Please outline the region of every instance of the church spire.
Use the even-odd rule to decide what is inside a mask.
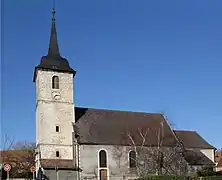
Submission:
[[[74,78],[76,71],[71,68],[69,64],[68,60],[60,55],[57,37],[56,27],[55,20],[55,0],[53,0],[52,17],[51,32],[50,36],[50,40],[49,44],[48,53],[46,56],[42,56],[41,59],[40,64],[37,66],[35,68],[34,76],[33,80],[35,83],[37,75],[37,70],[48,70],[60,72],[66,73],[65,72],[74,74],[73,75]]]
[[[48,56],[55,57],[60,57],[59,47],[58,45],[57,34],[56,30],[55,15],[55,2],[53,1],[52,19],[51,30],[50,39],[48,51]]]

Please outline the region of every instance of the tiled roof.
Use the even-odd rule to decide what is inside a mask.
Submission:
[[[220,159],[222,159],[222,151],[220,150],[219,150],[215,152],[215,161],[216,163],[219,162]]]
[[[23,162],[28,161],[29,164],[27,165],[34,165],[34,158],[33,151],[24,149],[20,149],[18,150],[4,150],[0,151],[0,163],[8,163],[12,166],[17,166],[15,165],[19,162]]]
[[[197,148],[210,149],[214,149],[216,148],[211,145],[198,134],[197,132],[193,131],[186,131],[180,130],[176,130],[174,131],[176,135],[180,141],[185,147],[186,148]]]
[[[35,165],[35,158],[33,150],[21,149],[19,150],[4,150],[0,151],[0,164],[10,164],[12,168],[11,167],[10,173],[10,177],[13,178],[20,178],[24,176],[28,177],[30,172],[30,168]],[[5,172],[6,171],[3,171],[3,175]]]
[[[75,114],[76,122],[74,126],[75,131],[79,136],[79,144],[89,144],[112,145],[131,145],[132,143],[129,138],[128,133],[132,137],[137,145],[141,145],[142,139],[140,133],[141,131],[144,136],[147,131],[147,133],[145,145],[153,146],[157,146],[158,140],[157,141],[158,131],[163,137],[163,146],[174,146],[177,142],[175,136],[167,122],[162,114],[153,113],[131,112],[112,110],[97,109],[87,108],[83,108],[75,107]]]
[[[222,158],[221,156],[217,164],[217,167],[221,167],[222,169]]]

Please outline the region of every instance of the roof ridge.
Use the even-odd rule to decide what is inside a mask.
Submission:
[[[192,132],[199,133],[197,131],[193,130],[180,130],[174,129],[175,132]]]
[[[77,106],[74,108],[78,108],[89,109],[94,110],[105,111],[118,112],[133,113],[143,114],[158,115],[164,115],[161,113],[150,112],[136,111],[129,111],[125,110],[113,109],[97,108],[83,107]]]

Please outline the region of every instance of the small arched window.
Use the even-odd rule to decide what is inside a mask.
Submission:
[[[99,164],[100,168],[106,168],[107,166],[107,158],[106,151],[105,150],[101,150],[99,153]]]
[[[55,89],[59,89],[59,77],[57,76],[53,76],[52,79],[52,88]]]
[[[56,151],[56,157],[57,157],[61,156],[59,155],[59,151]]]
[[[131,168],[135,168],[136,166],[136,152],[134,151],[130,151],[129,154],[129,167]]]
[[[158,154],[158,158],[157,156],[158,160],[159,168],[162,168],[164,163],[164,157],[163,152],[159,152]]]

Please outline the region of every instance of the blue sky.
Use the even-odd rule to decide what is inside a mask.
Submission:
[[[75,102],[77,106],[151,112],[164,112],[175,128],[198,131],[203,137],[218,148],[222,147],[221,137],[222,117],[222,18],[222,0],[211,1],[207,0],[188,0],[184,1],[172,0],[167,1],[131,0],[70,0],[62,1],[56,0],[56,16],[58,36],[61,54],[69,59],[70,64],[77,72],[75,79]],[[1,135],[7,134],[17,140],[35,141],[35,85],[32,81],[34,68],[40,61],[40,57],[47,54],[51,21],[51,12],[52,2],[44,0],[33,1],[27,0],[20,1],[8,0],[3,2],[2,22],[1,83]]]

